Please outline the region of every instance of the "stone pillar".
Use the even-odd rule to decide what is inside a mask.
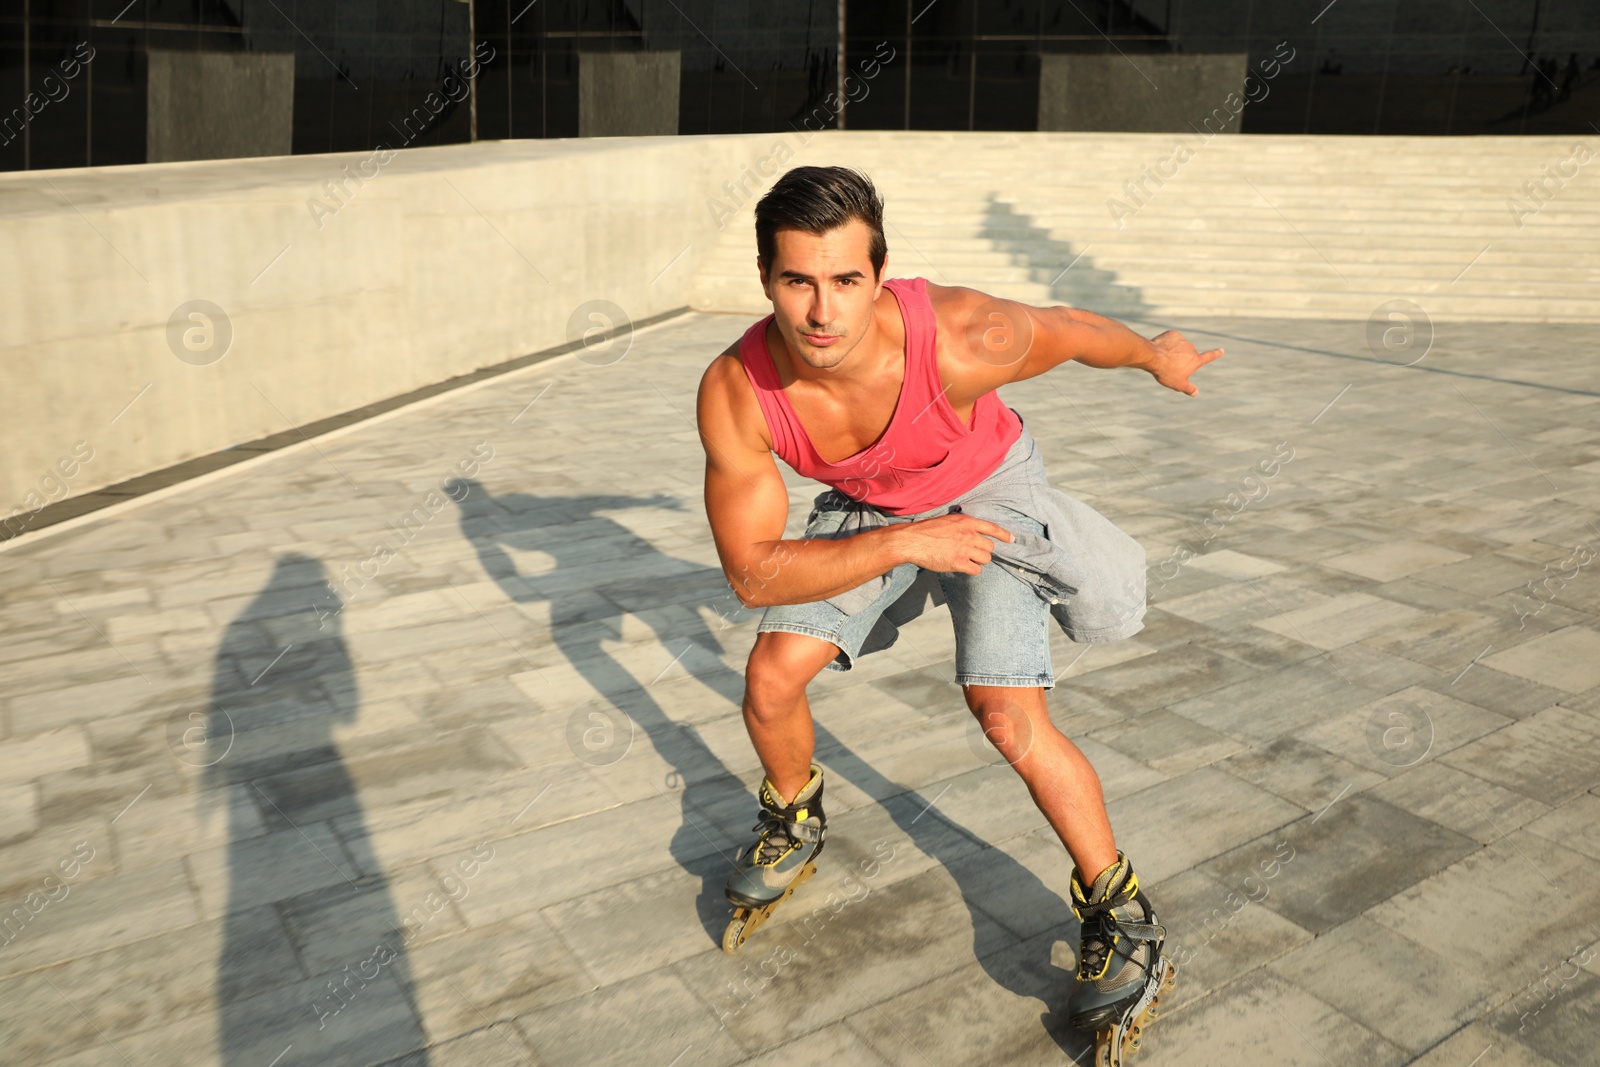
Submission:
[[[1101,55],[1059,54],[1041,56],[1038,127],[1040,131],[1237,133],[1244,104],[1244,83],[1248,68],[1247,53],[1221,53],[1217,54]]]
[[[579,52],[579,137],[614,136],[677,135],[679,122],[680,51],[653,51],[649,52]]]
[[[147,163],[286,155],[292,154],[292,133],[295,57],[293,53],[236,53],[150,50],[148,65]]]

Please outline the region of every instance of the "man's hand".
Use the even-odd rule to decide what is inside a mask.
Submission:
[[[1223,355],[1224,350],[1220,348],[1201,353],[1176,330],[1168,330],[1151,339],[1149,343],[1154,351],[1152,356],[1144,366],[1162,385],[1191,396],[1197,395],[1199,389],[1189,381],[1190,376],[1201,367]]]
[[[994,540],[1015,541],[1014,534],[997,524],[958,513],[902,524],[893,524],[886,528],[896,540],[895,549],[897,556],[926,569],[941,573],[963,573],[975,575],[991,560]]]

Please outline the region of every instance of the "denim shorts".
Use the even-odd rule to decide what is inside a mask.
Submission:
[[[956,684],[965,685],[1054,688],[1049,633],[1051,618],[1048,606],[1028,583],[994,562],[985,564],[978,574],[932,572],[908,562],[892,569],[886,588],[868,607],[848,615],[827,601],[768,607],[758,626],[758,632],[786,632],[814,636],[833,643],[840,651],[825,668],[845,672],[866,647],[869,652],[888,643],[883,638],[885,611],[913,606],[918,614],[927,596],[948,604],[954,628],[956,648]],[[1044,528],[1036,519],[1015,511],[1001,525],[1043,533]]]

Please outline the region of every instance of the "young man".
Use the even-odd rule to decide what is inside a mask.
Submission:
[[[1069,1010],[1075,1025],[1122,1038],[1174,970],[1160,955],[1161,930],[1125,856],[1116,849],[1097,774],[1049,718],[1044,690],[1053,687],[1048,627],[1052,617],[1075,642],[1116,641],[1142,628],[1145,559],[1142,547],[1098,513],[1049,486],[1031,435],[994,390],[1073,360],[1096,367],[1140,367],[1169,388],[1194,396],[1188,377],[1222,351],[1199,352],[1173,330],[1148,341],[1114,321],[1072,307],[1037,308],[923,280],[886,280],[881,199],[864,175],[841,168],[798,167],[784,174],[756,206],[757,270],[774,310],[713,361],[700,382],[697,418],[706,453],[705,504],[722,566],[742,605],[766,608],[747,666],[743,716],[764,770],[758,839],[742,853],[725,892],[757,924],[812,868],[825,836],[822,769],[813,764],[814,734],[805,688],[821,669],[848,670],[856,657],[888,645],[929,591],[949,604],[956,637],[956,680],[989,738],[1021,777],[1075,862],[1069,893],[1084,932]],[[784,540],[789,499],[773,453],[801,474],[834,487],[818,496],[803,538]]]

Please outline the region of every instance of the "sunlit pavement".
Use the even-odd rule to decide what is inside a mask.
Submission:
[[[702,508],[693,397],[701,368],[751,320],[689,314],[605,350],[560,357],[0,549],[0,881],[0,1041],[14,1064],[645,1064],[1063,1064],[1088,1048],[1063,1020],[1078,931],[1064,900],[1071,863],[1013,771],[985,744],[954,685],[949,614],[939,607],[847,674],[827,672],[811,687],[831,825],[821,870],[735,958],[720,951],[730,857],[751,835],[760,770],[740,718],[741,672],[759,613],[739,608],[720,573]],[[1401,356],[1369,345],[1364,322],[1215,318],[1162,323],[1228,355],[1199,374],[1196,399],[1162,389],[1145,373],[1068,367],[1001,391],[1039,441],[1054,484],[1098,508],[1146,545],[1152,606],[1143,633],[1115,645],[1075,646],[1056,633],[1053,716],[1099,768],[1119,842],[1140,870],[1182,971],[1169,1008],[1133,1060],[1142,1064],[1560,1065],[1587,1062],[1600,1012],[1600,381],[1594,327],[1438,323]],[[816,488],[788,473],[795,535]]]

